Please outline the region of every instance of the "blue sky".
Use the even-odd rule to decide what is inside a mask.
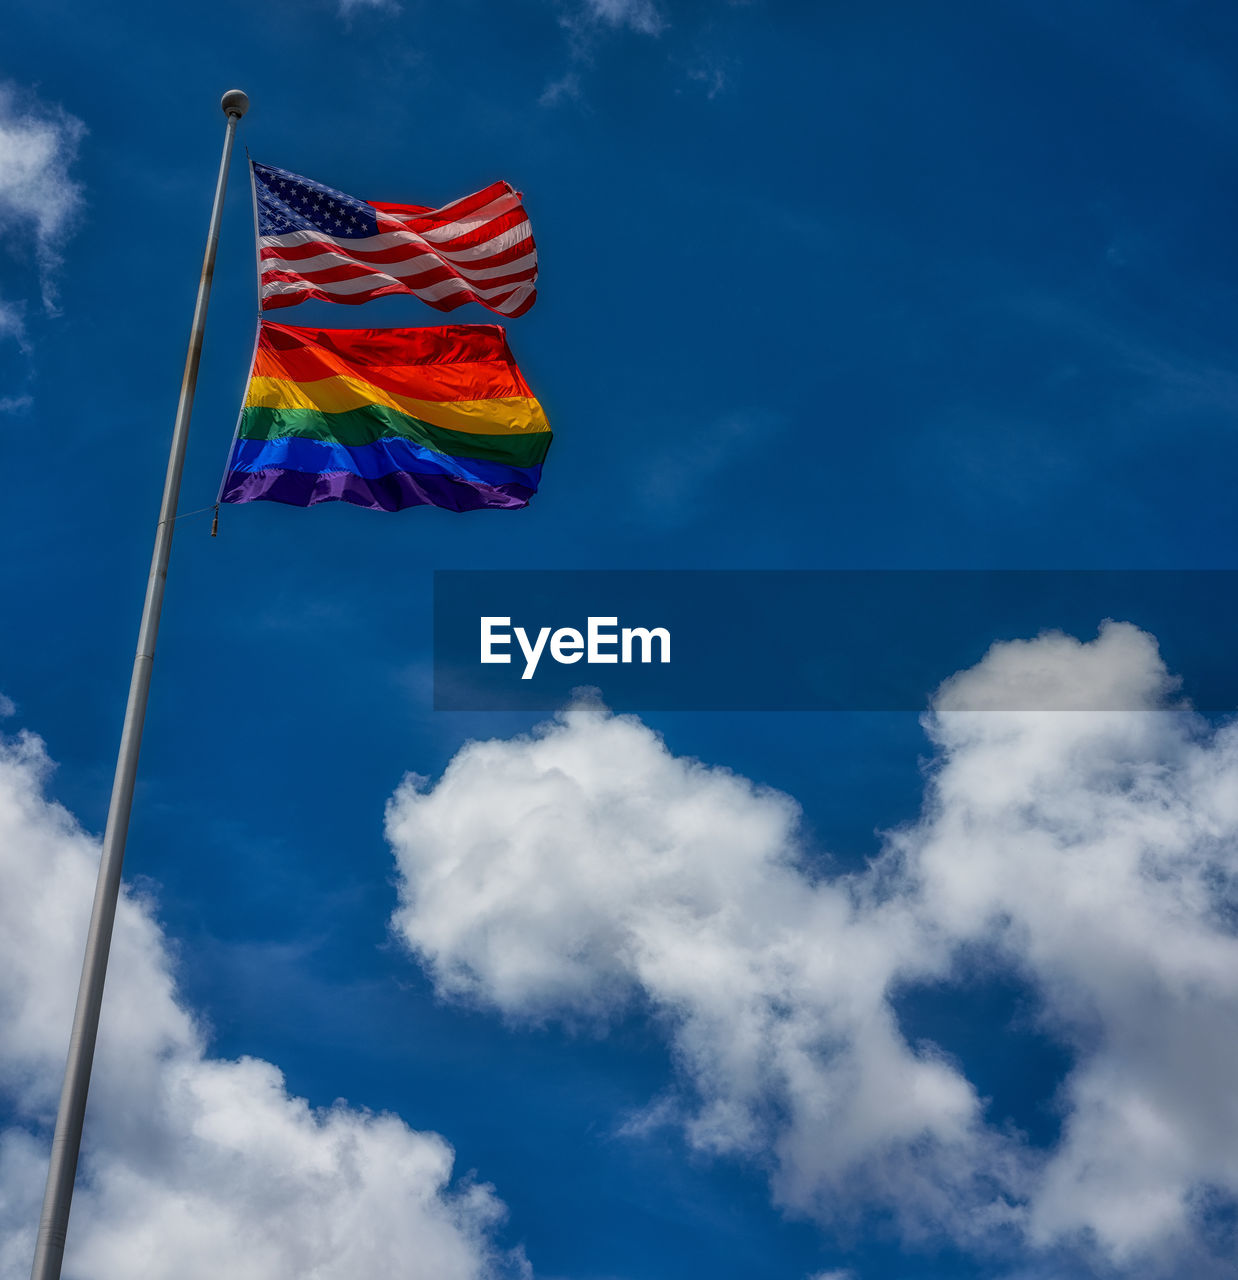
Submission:
[[[226,1241],[245,1238],[244,1205],[341,1132],[356,1140],[360,1172],[292,1183],[272,1216],[359,1223],[375,1254],[321,1253],[322,1274],[518,1275],[520,1250],[539,1280],[963,1280],[968,1277],[1227,1275],[1238,1173],[1206,1135],[1227,1132],[1210,1075],[1238,1006],[1219,973],[1230,962],[1235,818],[1219,797],[1236,755],[1223,727],[1013,722],[1005,739],[911,714],[648,714],[643,729],[582,713],[536,740],[519,738],[544,717],[431,712],[431,571],[450,568],[1229,568],[1233,562],[1235,236],[1238,16],[1225,4],[842,4],[573,0],[145,6],[49,2],[9,16],[0,64],[0,434],[7,473],[0,688],[58,766],[49,778],[9,740],[8,879],[47,911],[10,909],[12,1053],[1,1069],[0,1221],[14,1234],[0,1276],[26,1274],[21,1234],[64,1044],[19,1013],[81,956],[69,887],[89,897],[89,847],[41,797],[54,797],[89,833],[101,831],[222,130],[219,94],[237,85],[253,100],[239,136],[255,157],[363,197],[439,205],[502,177],[523,191],[541,254],[540,301],[508,336],[557,433],[540,495],[526,512],[294,510],[267,503],[184,517],[178,526],[126,870],[138,943],[113,979],[105,1028],[89,1197],[75,1210],[76,1278],[122,1276],[141,1246],[151,1275],[193,1273],[176,1251],[188,1228],[154,1192],[109,1236],[110,1177],[174,1183],[205,1226],[202,1274],[241,1273]],[[189,514],[213,502],[247,369],[255,303],[249,196],[239,162],[232,173],[181,504]],[[701,932],[828,1064],[800,1088],[782,1056],[723,1071],[745,1027],[681,974],[663,910],[675,897],[753,905],[753,932]],[[1077,645],[1020,653],[1067,681],[1116,682],[1140,705],[1159,706],[1159,659],[1099,617]],[[416,1211],[394,1208],[392,1151],[426,1153],[409,1133],[441,1134],[476,1204],[431,1189]],[[1112,941],[1113,968],[1057,937],[1035,891],[1043,879],[1062,903],[1091,902],[1079,932],[1116,920],[1171,951]],[[437,323],[415,298],[384,298],[355,311],[310,302],[280,319],[343,327]],[[158,1080],[196,1080],[197,1128],[169,1100],[150,1132],[124,1081],[128,1051]],[[844,1019],[852,989],[823,953],[832,919],[875,1003]],[[225,1130],[254,1133],[253,1146],[182,1168],[170,1156]],[[842,1124],[868,1115],[844,1084],[896,1080],[843,1160]],[[1049,831],[1095,860],[1020,862]],[[1142,991],[1152,1041],[1184,1045],[1182,1061],[1159,1058],[1131,1027]],[[430,892],[449,863],[500,893]],[[1130,1136],[1129,1184],[1095,1171]],[[891,1120],[901,1088],[924,1103],[902,1130]],[[835,894],[854,894],[854,937],[837,924]],[[641,848],[662,850],[671,873],[639,873]],[[204,1081],[230,1081],[229,1128]],[[532,805],[557,769],[572,791]],[[976,683],[1007,678],[998,660],[972,669]],[[1003,789],[1010,778],[1035,780],[1035,802]],[[562,935],[531,906],[545,889]],[[763,787],[795,798],[795,823]],[[275,1064],[285,1085],[240,1065]],[[964,895],[958,865],[987,888]]]

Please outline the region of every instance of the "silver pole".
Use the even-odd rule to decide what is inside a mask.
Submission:
[[[84,1119],[135,780],[191,414],[221,222],[223,201],[236,126],[249,107],[248,97],[237,89],[224,94],[221,103],[227,124],[176,417],[111,798],[55,1130],[31,1280],[59,1280]]]

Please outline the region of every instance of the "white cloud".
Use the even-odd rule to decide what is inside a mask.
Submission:
[[[72,1218],[65,1274],[100,1280],[215,1280],[224,1275],[241,1280],[354,1280],[356,1276],[395,1275],[423,1280],[464,1280],[529,1274],[521,1256],[498,1254],[491,1241],[504,1209],[489,1187],[452,1179],[452,1150],[439,1135],[412,1131],[395,1116],[374,1114],[339,1103],[318,1111],[288,1093],[278,1068],[257,1059],[219,1060],[207,1055],[201,1031],[177,997],[166,941],[148,903],[127,892],[120,905],[88,1116],[87,1139]],[[0,742],[0,1021],[0,1094],[19,1122],[0,1133],[0,1278],[22,1280],[28,1274],[46,1167],[47,1127],[54,1114],[98,853],[97,844],[44,792],[49,766],[41,741],[26,735]]]
[[[511,1019],[604,1020],[643,1001],[667,1027],[686,1096],[656,1108],[650,1124],[671,1111],[698,1149],[742,1154],[768,1167],[778,1203],[825,1220],[882,1205],[898,1214],[905,1230],[943,1229],[964,1244],[1018,1232],[1030,1247],[1083,1249],[1139,1274],[1209,1274],[1200,1210],[1238,1198],[1238,1111],[1232,1104],[1232,1063],[1238,1060],[1238,727],[1212,729],[1186,712],[1159,710],[1175,689],[1151,638],[1125,624],[1109,624],[1087,645],[1060,635],[995,647],[978,666],[948,682],[926,726],[935,748],[921,819],[888,837],[883,855],[864,875],[826,877],[804,860],[792,801],[725,771],[675,757],[640,721],[577,705],[528,738],[467,744],[435,785],[410,778],[389,804],[388,827],[403,883],[396,925],[445,994],[495,1008]],[[1043,1027],[1071,1051],[1074,1065],[1061,1085],[1062,1139],[1046,1153],[984,1118],[983,1103],[955,1061],[903,1037],[890,998],[913,982],[945,983],[978,947],[997,954],[1038,998]],[[1008,705],[1012,691],[1062,711],[963,710]]]
[[[547,84],[539,98],[539,105],[546,106],[552,106],[563,100],[570,99],[580,99],[582,91],[579,73],[574,70],[570,70],[561,77]]]
[[[399,12],[400,6],[397,0],[337,0],[339,13],[343,18],[348,19],[365,10],[375,10],[393,12]]]
[[[1065,1135],[1050,1156],[1030,1206],[1030,1235],[1041,1243],[1090,1231],[1118,1262],[1188,1235],[1200,1203],[1211,1193],[1238,1195],[1238,1111],[1233,1107],[1231,1065],[1238,1053],[1238,946],[1234,912],[1238,882],[1238,728],[1231,724],[1215,732],[1185,713],[1149,712],[941,712],[930,727],[942,762],[924,821],[899,840],[920,878],[924,915],[957,942],[995,942],[1039,991],[1045,1024],[1075,1051],[1075,1065],[1062,1089]],[[1111,625],[1088,647],[1053,636],[1021,648],[1001,646],[950,691],[966,697],[971,684],[980,704],[1012,680],[1012,654],[1028,679],[1060,673],[1060,687],[1084,705],[1158,706],[1174,687],[1149,637],[1128,626]]]
[[[627,479],[633,492],[631,503],[646,524],[675,525],[690,523],[710,500],[728,502],[727,479],[743,473],[743,464],[757,453],[774,448],[786,425],[780,415],[766,409],[749,408],[728,412],[704,423],[664,432],[640,460],[634,460]]]
[[[0,230],[33,238],[40,269],[44,305],[50,310],[55,310],[54,274],[61,261],[61,247],[81,207],[82,187],[68,175],[85,128],[82,122],[58,107],[45,105],[10,84],[0,84]],[[0,309],[0,333],[6,331]]]
[[[20,303],[13,303],[0,299],[0,340],[7,338],[13,339],[22,349],[26,349],[26,331],[24,313],[24,305]]]
[[[687,71],[688,80],[702,87],[708,100],[713,101],[725,90],[728,82],[728,76],[725,69],[715,61],[709,61],[691,68]]]
[[[667,25],[653,0],[556,0],[560,13],[558,22],[567,35],[571,62],[566,72],[546,85],[539,97],[539,105],[552,106],[569,100],[576,101],[582,98],[580,67],[592,63],[598,42],[606,33],[625,29],[657,38]]]
[[[405,886],[396,924],[447,994],[474,998],[512,1017],[598,1019],[638,998],[651,1000],[671,1028],[676,1056],[695,1089],[696,1105],[684,1104],[683,1123],[696,1148],[772,1161],[777,1199],[808,1213],[850,1200],[859,1186],[913,1223],[940,1217],[986,1217],[994,1211],[975,1174],[999,1163],[979,1122],[980,1103],[971,1087],[940,1054],[910,1047],[899,1033],[886,994],[900,973],[931,971],[936,959],[905,899],[878,902],[862,882],[811,882],[795,863],[797,806],[728,772],[677,758],[639,721],[581,704],[530,738],[467,745],[432,789],[407,781],[390,805],[389,830]]]
[[[10,396],[0,397],[0,414],[14,414],[21,413],[29,409],[33,403],[33,397],[27,394],[16,396]]]
[[[583,10],[591,18],[610,27],[626,27],[645,34],[658,35],[666,24],[652,0],[583,0]]]

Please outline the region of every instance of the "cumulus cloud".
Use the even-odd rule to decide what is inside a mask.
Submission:
[[[1188,713],[939,713],[929,727],[941,761],[924,820],[899,840],[918,876],[924,916],[958,943],[980,940],[996,944],[1040,994],[1045,1025],[1075,1051],[1075,1064],[1062,1088],[1065,1135],[1049,1156],[1030,1205],[1029,1232],[1041,1243],[1088,1232],[1119,1262],[1187,1236],[1206,1200],[1238,1195],[1238,1118],[1229,1066],[1238,1047],[1238,728],[1231,724],[1214,732]],[[1112,624],[1088,647],[1055,636],[1019,650],[1001,647],[965,678],[982,704],[986,689],[1019,677],[1043,679],[1055,670],[1084,705],[1142,695],[1142,706],[1155,707],[1174,686],[1147,635]],[[1080,671],[1088,672],[1093,688],[1074,684]],[[950,692],[967,696],[961,680]]]
[[[492,1240],[504,1209],[490,1187],[452,1176],[452,1149],[439,1135],[412,1131],[396,1117],[337,1105],[320,1110],[289,1094],[275,1065],[251,1058],[229,1061],[209,1057],[200,1028],[178,998],[166,941],[148,903],[128,892],[120,903],[65,1275],[100,1280],[215,1280],[224,1275],[242,1280],[344,1280],[380,1275],[446,1280],[529,1275],[522,1257],[498,1252]],[[98,855],[97,843],[45,794],[50,765],[40,739],[27,734],[0,741],[0,1020],[0,1096],[15,1121],[0,1133],[0,1278],[25,1280],[32,1255],[47,1156]]]
[[[811,881],[796,861],[797,807],[788,798],[721,769],[677,758],[638,720],[578,704],[530,738],[468,744],[433,788],[408,779],[391,803],[387,826],[403,879],[403,903],[395,924],[428,967],[443,994],[479,1000],[514,1018],[601,1019],[640,1000],[651,1002],[670,1028],[677,1058],[695,1092],[682,1117],[690,1141],[701,1150],[769,1159],[779,1201],[811,1213],[854,1200],[855,1188],[904,1216],[907,1229],[933,1219],[987,1217],[1000,1210],[982,1179],[1001,1167],[981,1124],[976,1091],[941,1054],[910,1046],[900,1034],[886,995],[900,974],[929,972],[946,957],[926,942],[905,897],[880,900],[864,880]]]
[[[61,247],[82,205],[82,188],[68,174],[85,130],[83,123],[59,107],[46,105],[11,84],[0,84],[0,228],[7,236],[28,239],[33,246],[40,272],[44,305],[50,310],[55,310],[54,274],[61,261]],[[4,309],[0,308],[0,332],[5,332]]]
[[[1064,1248],[1145,1274],[1209,1274],[1209,1215],[1238,1198],[1238,1117],[1230,1079],[1238,1051],[1238,727],[1213,728],[1183,709],[1165,709],[1175,687],[1151,636],[1111,622],[1088,644],[1059,634],[1001,646],[944,686],[924,725],[934,747],[920,819],[886,837],[883,852],[863,874],[826,876],[805,857],[793,801],[735,775],[676,756],[639,720],[577,704],[527,738],[467,744],[436,783],[409,777],[389,803],[388,834],[399,864],[402,904],[393,923],[447,996],[491,1007],[512,1020],[605,1021],[640,1006],[665,1025],[683,1083],[682,1097],[658,1105],[648,1122],[674,1116],[697,1149],[745,1156],[768,1168],[777,1203],[823,1221],[882,1207],[910,1234],[938,1230],[978,1247],[1018,1238],[1034,1250]],[[902,1034],[893,999],[911,984],[947,985],[981,948],[1034,993],[1043,1029],[1071,1051],[1072,1067],[1060,1086],[1061,1139],[1043,1151],[990,1119],[962,1064]],[[1056,710],[1004,712],[1013,689]]]

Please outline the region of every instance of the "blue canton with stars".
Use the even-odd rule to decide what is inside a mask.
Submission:
[[[277,236],[300,231],[314,231],[338,238],[359,239],[377,234],[376,212],[372,206],[329,187],[289,172],[254,162],[253,167],[260,236]]]

